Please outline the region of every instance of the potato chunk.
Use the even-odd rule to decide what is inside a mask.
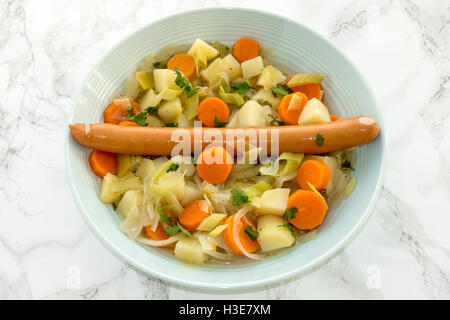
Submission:
[[[182,106],[181,102],[179,98],[175,98],[174,100],[168,101],[164,101],[160,106],[158,110],[158,114],[161,118],[162,119],[167,122],[176,122],[179,118],[182,112]]]
[[[205,262],[209,259],[208,255],[204,253],[199,241],[195,238],[183,238],[177,242],[174,251],[175,256],[180,259],[187,262],[197,264],[201,264]]]
[[[263,59],[259,56],[252,59],[245,61],[241,63],[242,72],[244,79],[248,79],[254,76],[261,74],[264,68]]]
[[[332,122],[331,121],[327,107],[319,100],[314,98],[307,102],[299,117],[298,124],[317,124],[321,123]]]
[[[258,217],[258,230],[259,234],[258,241],[260,245],[263,252],[267,252],[291,246],[295,242],[295,238],[292,234],[287,228],[283,227],[283,220],[281,217],[272,215],[266,215]]]
[[[274,188],[276,189],[269,190],[264,192],[261,197],[261,202],[260,207],[255,210],[255,213],[259,215],[272,215],[283,216],[286,209],[288,199],[290,191],[290,188]]]

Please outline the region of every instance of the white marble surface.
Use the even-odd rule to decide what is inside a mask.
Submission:
[[[185,1],[121,1],[0,1],[0,298],[68,298],[72,299],[131,298],[161,299],[222,298],[240,299],[255,298],[269,299],[314,298],[373,299],[410,298],[450,298],[450,1],[395,1],[244,1]],[[99,242],[84,223],[73,202],[65,175],[63,143],[69,109],[85,76],[105,52],[121,39],[142,26],[158,18],[185,10],[209,6],[227,5],[251,7],[258,7],[299,21],[320,32],[350,57],[366,76],[378,96],[387,127],[388,145],[386,178],[380,200],[370,221],[358,237],[338,256],[322,268],[307,276],[275,287],[240,294],[218,295],[181,289],[141,275],[111,255]],[[79,289],[74,278],[80,272]]]

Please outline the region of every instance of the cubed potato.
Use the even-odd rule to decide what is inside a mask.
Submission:
[[[160,120],[157,116],[151,115],[147,115],[147,119],[146,121],[148,126],[153,127],[162,127],[164,125],[163,121]]]
[[[181,102],[179,98],[169,101],[164,101],[160,106],[158,109],[158,114],[161,118],[162,119],[167,122],[176,122],[179,118],[182,112],[182,106]]]
[[[178,258],[184,261],[195,264],[202,264],[208,260],[209,256],[205,254],[197,238],[183,238],[177,242],[174,251],[174,255]]]
[[[273,66],[269,65],[269,66],[265,67],[258,79],[257,84],[257,85],[262,86],[267,90],[271,90],[273,86],[275,86],[280,83],[284,81],[286,78],[281,72]]]
[[[281,101],[281,98],[272,94],[271,90],[267,90],[262,88],[263,89],[258,90],[254,96],[250,99],[256,101],[262,105],[269,104],[274,109],[276,109]]]
[[[109,173],[105,175],[102,181],[99,194],[99,199],[104,203],[112,203],[118,201],[120,198],[121,193],[112,191],[112,187],[116,181],[118,177]]]
[[[190,181],[186,181],[185,184],[185,190],[181,204],[184,206],[193,201],[203,199],[203,194],[202,192],[196,184]]]
[[[284,222],[282,218],[278,216],[272,215],[266,215],[258,217],[258,227],[257,227],[259,234],[258,241],[263,252],[267,252],[291,246],[296,240],[288,229],[282,226]]]
[[[229,77],[226,68],[226,66],[221,58],[216,58],[207,68],[200,72],[200,75],[207,81],[209,86],[217,86],[219,82],[223,79],[228,83],[229,81]]]
[[[299,117],[298,124],[317,124],[321,123],[332,122],[331,121],[327,107],[319,100],[314,98],[307,102]]]
[[[226,214],[214,213],[209,216],[203,220],[199,226],[198,225],[197,230],[202,231],[210,232],[211,231],[224,220],[227,216]]]
[[[152,160],[147,158],[143,158],[140,165],[137,170],[135,174],[139,177],[143,179],[143,180],[147,180],[151,178],[156,172],[156,170]]]
[[[161,98],[155,93],[153,89],[149,89],[151,90],[146,91],[144,95],[142,97],[139,102],[142,110],[144,110],[148,107],[151,107],[156,106],[161,102]]]
[[[170,85],[175,84],[176,74],[173,70],[167,69],[155,69],[153,72],[154,80],[154,84],[155,92],[158,93],[162,91],[162,90]]]
[[[118,203],[116,211],[126,218],[128,214],[132,207],[140,207],[142,202],[143,196],[143,192],[140,190],[130,190],[126,192],[125,193],[122,198]]]
[[[227,72],[231,81],[239,77],[242,77],[242,71],[240,63],[231,55],[233,54],[229,54],[222,59],[225,66]]]
[[[183,177],[183,173],[171,171],[164,174],[158,179],[158,185],[162,187],[163,189],[166,185],[167,186],[171,185],[178,181],[179,181],[175,188],[172,191],[173,193],[176,197],[179,202],[183,197],[185,190],[185,179],[180,179]]]
[[[265,113],[260,104],[253,100],[249,100],[243,105],[239,111],[238,117],[239,125],[243,127],[248,126],[263,126],[266,124],[266,120]]]
[[[196,39],[188,51],[187,54],[191,55],[196,61],[197,65],[201,68],[205,68],[208,60],[209,60],[213,59],[219,55],[219,51],[204,41],[200,39]]]
[[[286,209],[288,199],[290,191],[290,188],[274,188],[276,189],[269,190],[264,192],[261,197],[261,203],[260,207],[255,210],[255,213],[259,215],[272,215],[283,216]]]
[[[259,56],[252,59],[250,59],[241,63],[242,72],[243,76],[244,79],[248,79],[250,78],[261,74],[264,68],[263,59]]]

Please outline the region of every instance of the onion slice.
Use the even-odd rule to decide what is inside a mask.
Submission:
[[[164,240],[157,241],[148,239],[141,236],[140,236],[135,240],[142,244],[147,246],[156,247],[162,247],[180,240],[183,238],[183,234],[182,233],[178,233],[177,235],[169,237],[168,239]]]
[[[246,251],[240,242],[240,241],[238,233],[238,224],[243,217],[250,211],[254,208],[251,206],[244,206],[236,213],[233,219],[233,226],[232,231],[233,237],[238,247],[242,252],[243,254],[249,258],[256,260],[262,260],[264,259],[263,255],[259,254],[253,254]]]

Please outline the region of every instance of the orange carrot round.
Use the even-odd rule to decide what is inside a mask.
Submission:
[[[327,164],[322,161],[318,160],[308,160],[303,162],[298,170],[296,179],[301,188],[305,190],[312,190],[308,184],[309,183],[313,185],[317,190],[324,189],[329,182],[331,175],[330,170]]]
[[[169,59],[167,64],[167,68],[175,71],[177,69],[176,68],[184,74],[187,78],[192,79],[196,72],[196,66],[193,57],[185,53],[179,53],[181,54],[176,54]]]
[[[330,114],[330,117],[331,121],[336,121],[340,119],[339,117],[333,114]]]
[[[252,240],[249,236],[245,231],[245,228],[249,225],[256,230],[256,229],[252,222],[248,218],[244,216],[238,223],[240,224],[237,226],[238,230],[239,240],[242,246],[247,252],[252,253],[258,250],[259,244],[257,240]],[[243,255],[243,253],[236,243],[236,241],[233,236],[234,214],[226,219],[223,224],[227,225],[226,229],[222,233],[225,242],[233,252],[239,255]]]
[[[220,122],[228,122],[229,116],[229,109],[226,103],[222,100],[216,97],[209,97],[200,102],[198,109],[198,118],[205,126],[210,127],[214,127],[216,119]]]
[[[119,124],[119,125],[124,126],[139,126],[139,124],[138,124],[134,121],[128,120],[124,120],[126,121],[121,121]]]
[[[278,111],[279,117],[285,124],[292,125],[297,125],[299,117],[305,105],[309,98],[304,94],[300,92],[296,92],[291,94],[285,95],[281,101],[278,107]],[[298,95],[302,99],[300,107],[298,109],[294,109],[288,110],[289,105],[291,100],[294,95]]]
[[[297,190],[288,198],[287,208],[291,208],[295,207],[297,210],[293,218],[287,220],[297,228],[301,230],[309,230],[314,228],[320,225],[323,221],[327,212],[328,208],[327,204],[325,200],[321,195],[316,192],[307,190]]]
[[[197,160],[197,164],[196,169],[199,176],[204,180],[210,183],[214,184],[218,184],[224,182],[228,177],[231,172],[233,165],[233,160],[231,156],[226,149],[220,146],[216,146],[207,148],[201,153]]]
[[[100,177],[104,177],[108,173],[115,174],[118,168],[118,164],[117,155],[113,153],[106,152],[93,149],[89,156],[89,162],[90,166],[94,173]]]
[[[183,210],[179,217],[179,221],[182,226],[188,230],[192,232],[196,230],[203,220],[211,214],[211,210],[206,200],[195,200],[186,205]]]
[[[253,39],[247,37],[243,37],[235,42],[232,49],[232,54],[236,59],[238,61],[241,63],[248,60],[256,57],[259,55],[259,51],[258,47],[259,45],[257,41]]]
[[[168,239],[170,236],[164,230],[163,226],[159,223],[155,231],[152,231],[150,226],[145,226],[144,229],[144,233],[146,236],[148,238],[155,241],[160,241]],[[175,247],[175,243],[172,243],[162,247],[168,247],[172,248]]]
[[[105,123],[118,124],[122,121],[123,121],[127,120],[129,116],[128,111],[121,103],[116,103],[118,102],[113,101],[104,111],[103,115]],[[139,104],[132,99],[130,98],[131,107],[132,107],[135,113],[139,113],[140,112],[140,108]]]
[[[309,99],[316,98],[322,101],[323,91],[321,84],[304,84],[306,85],[302,85],[291,87],[290,89],[294,92],[301,92],[305,94],[308,98]],[[286,80],[286,84],[288,83],[293,76],[292,76],[287,79]]]

